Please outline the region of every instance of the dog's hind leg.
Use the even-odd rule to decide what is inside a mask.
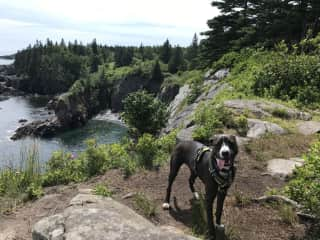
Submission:
[[[165,201],[162,206],[164,210],[165,209],[169,209],[170,207],[170,197],[171,193],[172,185],[177,175],[180,168],[183,163],[183,161],[182,161],[173,155],[170,162],[170,171],[168,181],[168,185],[166,193]]]
[[[192,170],[191,173],[191,175],[189,179],[189,185],[190,189],[193,194],[193,195],[196,200],[200,200],[198,199],[200,198],[198,192],[196,192],[194,186],[195,180],[197,177],[196,172],[195,174]]]

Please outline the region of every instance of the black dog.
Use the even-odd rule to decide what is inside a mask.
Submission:
[[[178,143],[173,152],[171,157],[169,179],[165,201],[163,204],[163,209],[170,209],[170,197],[172,184],[182,164],[187,164],[191,172],[191,175],[189,179],[189,186],[195,198],[198,199],[199,197],[193,186],[196,178],[199,177],[205,185],[206,199],[206,208],[208,223],[208,234],[211,239],[215,239],[215,230],[213,222],[212,206],[215,198],[217,195],[216,224],[221,225],[221,216],[223,209],[224,200],[228,189],[233,181],[235,176],[234,160],[238,152],[238,148],[235,136],[229,135],[219,135],[210,140],[212,147],[211,149],[198,142],[194,141],[185,141]]]

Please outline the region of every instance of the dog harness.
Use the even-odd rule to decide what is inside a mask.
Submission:
[[[229,170],[222,168],[224,169],[219,170],[216,164],[212,163],[215,162],[210,160],[209,163],[209,172],[212,178],[217,182],[219,187],[219,191],[224,191],[229,187],[230,187],[233,181],[235,174],[235,168],[233,165]],[[212,149],[210,148],[205,146],[203,147],[198,149],[197,154],[195,160],[195,170],[197,169],[196,167],[198,162],[200,162],[205,152],[210,151],[211,153]]]

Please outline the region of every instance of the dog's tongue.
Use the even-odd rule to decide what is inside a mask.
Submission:
[[[220,170],[224,167],[225,163],[225,160],[219,159],[217,159],[217,163],[218,167]]]

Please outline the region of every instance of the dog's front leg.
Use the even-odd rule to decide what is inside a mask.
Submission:
[[[223,210],[224,201],[225,199],[227,190],[226,189],[224,190],[219,190],[217,196],[218,194],[217,199],[216,216],[216,223],[219,225],[221,225],[221,218]]]
[[[214,199],[216,196],[216,191],[212,192],[212,189],[209,189],[207,186],[206,189],[206,207],[207,215],[208,233],[208,239],[213,240],[211,239],[215,239],[215,229],[213,221],[213,211],[212,213],[213,207],[213,203]]]

